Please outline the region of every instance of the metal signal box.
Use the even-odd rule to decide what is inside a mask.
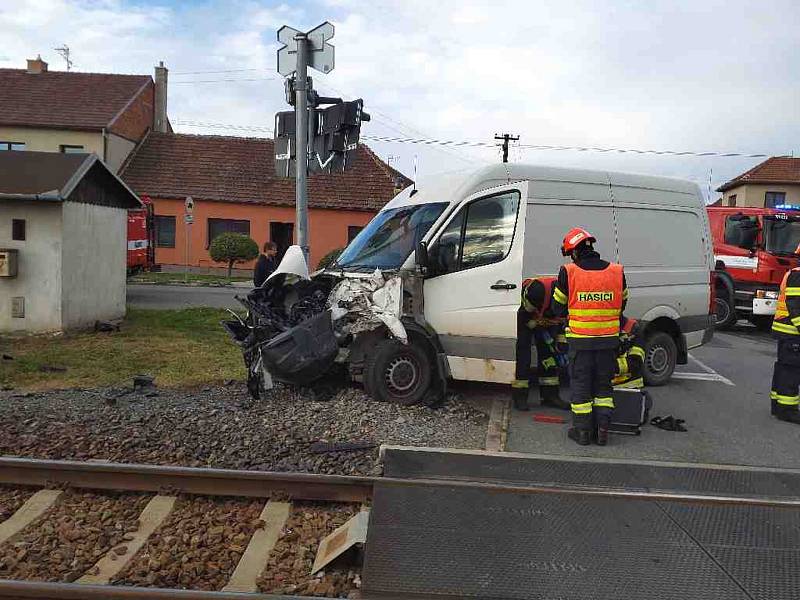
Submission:
[[[18,249],[0,249],[0,277],[16,277],[17,273],[18,255]]]

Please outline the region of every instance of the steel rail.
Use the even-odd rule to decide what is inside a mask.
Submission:
[[[104,585],[89,585],[70,583],[59,583],[0,579],[0,598],[48,600],[210,600],[313,600],[309,596],[291,596],[267,594],[190,590]]]
[[[372,497],[375,486],[445,488],[464,488],[505,493],[578,495],[582,496],[637,500],[693,502],[707,504],[749,505],[800,508],[800,498],[791,496],[781,497],[710,494],[648,489],[633,489],[541,483],[512,483],[500,481],[477,481],[458,479],[414,479],[289,473],[98,462],[59,461],[5,457],[0,457],[0,483],[41,486],[68,486],[81,488],[224,496],[267,497],[277,494],[285,494],[294,499],[351,502],[362,502]]]
[[[168,493],[184,493],[196,495],[258,497],[264,498],[284,493],[293,499],[350,502],[362,502],[371,497],[374,478],[300,473],[286,473],[172,466],[95,462],[43,460],[23,458],[0,457],[0,483],[39,486],[64,486],[95,489]]]

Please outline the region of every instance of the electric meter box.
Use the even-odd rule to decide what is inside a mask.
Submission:
[[[18,249],[0,249],[0,277],[16,277],[17,273],[18,255]]]

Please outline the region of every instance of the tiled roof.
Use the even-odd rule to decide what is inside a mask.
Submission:
[[[274,173],[274,146],[272,139],[202,135],[170,134],[151,132],[131,156],[121,172],[122,178],[140,195],[146,194],[154,198],[184,198],[191,195],[195,200],[205,200],[291,206],[295,204],[295,179],[279,178]],[[358,148],[354,164],[344,173],[309,176],[309,207],[323,208],[378,211],[396,194],[393,174],[375,154],[363,145]],[[405,177],[404,187],[411,183]]]
[[[23,151],[1,151],[0,156],[0,203],[10,200],[65,201],[76,201],[123,208],[141,208],[141,203],[136,196],[95,154],[81,153],[68,154],[51,152]],[[94,187],[88,189],[83,185],[87,178],[92,179]],[[102,194],[95,191],[98,186],[102,189]]]
[[[149,76],[67,72],[55,72],[29,73],[23,69],[0,69],[0,88],[2,92],[0,102],[0,124],[7,125],[92,130],[99,130],[110,125],[114,119],[145,86],[153,80]]]
[[[717,191],[722,192],[749,183],[767,183],[800,184],[800,158],[782,156],[780,157],[772,157],[761,163],[744,173],[720,186]]]

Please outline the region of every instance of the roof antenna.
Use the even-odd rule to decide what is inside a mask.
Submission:
[[[418,157],[415,153],[414,158],[413,166],[414,170],[414,178],[412,191],[411,191],[409,196],[413,196],[417,191],[416,187],[417,173],[418,161]]]
[[[73,62],[70,58],[70,50],[67,44],[65,43],[61,47],[53,49],[65,60],[67,67],[67,71],[70,71],[73,64]]]

